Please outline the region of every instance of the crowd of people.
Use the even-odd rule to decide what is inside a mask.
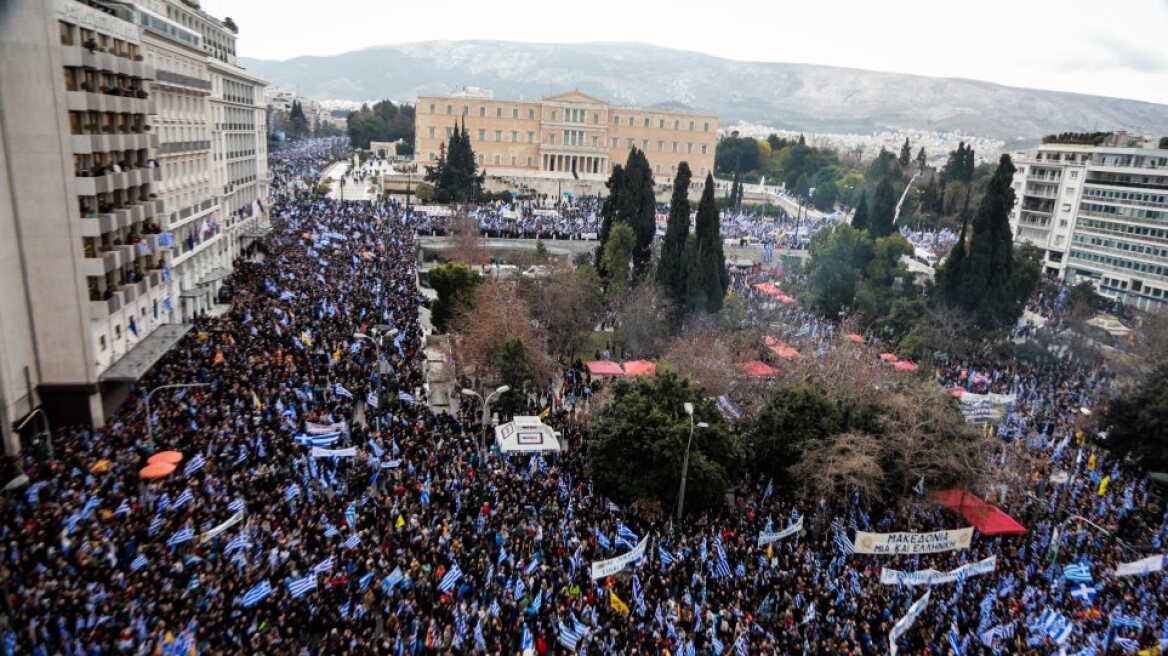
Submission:
[[[321,171],[337,156],[332,143],[302,140],[272,154],[271,233],[260,258],[237,261],[232,310],[217,318],[204,318],[152,371],[104,429],[69,428],[55,435],[56,460],[39,463],[28,453],[20,463],[31,484],[0,499],[0,550],[3,554],[4,648],[8,654],[763,654],[887,654],[892,630],[927,587],[881,584],[881,569],[946,571],[996,555],[994,571],[937,586],[898,646],[911,654],[1105,654],[1157,649],[1168,637],[1168,582],[1163,573],[1115,577],[1116,563],[1163,551],[1167,523],[1145,475],[1075,435],[1076,418],[1095,401],[1099,374],[1066,364],[1040,369],[981,362],[954,363],[940,381],[949,386],[1008,391],[1017,397],[995,458],[1033,462],[1030,479],[999,498],[1003,509],[1027,524],[1024,536],[976,536],[970,549],[918,556],[876,556],[853,553],[852,531],[930,531],[957,528],[965,522],[922,498],[908,510],[861,497],[837,503],[779,493],[764,472],[750,471],[733,489],[734,503],[667,527],[596,493],[583,470],[588,429],[558,410],[546,415],[568,443],[562,454],[518,458],[480,452],[473,408],[451,417],[425,404],[419,294],[414,267],[415,230],[425,228],[392,203],[331,201],[312,193]],[[644,557],[613,576],[591,579],[590,564],[626,553],[645,540]],[[149,457],[165,449],[184,456],[171,475],[146,481],[139,476]],[[1085,564],[1093,594],[1073,595],[1065,564]],[[175,382],[207,385],[156,394],[146,417],[137,401],[146,390]],[[762,548],[758,534],[800,521],[803,529]],[[593,392],[579,365],[563,377],[573,396]],[[1067,519],[1078,515],[1125,537],[1122,544]],[[815,324],[817,339],[830,339],[833,329]]]

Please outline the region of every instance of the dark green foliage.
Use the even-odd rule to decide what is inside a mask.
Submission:
[[[516,396],[521,397],[523,391],[528,389],[535,380],[535,375],[529,351],[523,341],[517,337],[511,337],[504,341],[495,355],[493,366],[498,375],[499,384],[509,386]],[[512,392],[506,394],[511,397]]]
[[[688,309],[695,312],[712,314],[721,309],[724,296],[729,284],[729,273],[726,266],[720,229],[720,218],[714,196],[714,182],[712,174],[708,174],[695,221],[695,246],[689,268],[686,295]]]
[[[729,136],[718,142],[715,155],[715,171],[720,175],[730,175],[734,170],[750,171],[760,168],[760,157],[758,144],[755,139],[748,137],[739,137],[736,131]]]
[[[604,280],[606,293],[612,297],[622,297],[627,288],[629,264],[633,256],[636,244],[636,235],[625,221],[617,221],[610,231],[609,238],[605,243],[604,250],[601,261],[602,268],[605,272]]]
[[[941,214],[942,209],[941,205],[942,201],[935,176],[933,177],[925,187],[921,195],[921,211],[925,213]]]
[[[788,382],[775,388],[751,430],[751,442],[756,461],[767,473],[778,474],[800,460],[804,447],[810,442],[841,433],[843,418],[836,403],[821,386],[800,382]]]
[[[412,145],[415,131],[415,108],[411,105],[396,105],[387,99],[374,104],[372,108],[365,105],[358,111],[349,113],[347,120],[347,129],[351,145],[359,149],[369,149],[371,141],[386,142],[402,140]]]
[[[919,150],[917,155],[916,160],[918,167],[918,172],[923,173],[927,165],[927,156],[925,148],[922,146]]]
[[[841,310],[852,305],[864,268],[871,257],[872,243],[865,232],[842,223],[829,230],[821,230],[812,237],[810,248],[811,259],[808,268],[808,301],[811,306],[828,317],[837,317]]]
[[[309,135],[309,125],[301,104],[298,100],[294,100],[291,109],[289,119],[290,137],[295,138],[300,138]]]
[[[688,264],[684,259],[685,253],[685,246],[689,233],[690,204],[688,200],[688,190],[691,180],[691,171],[686,161],[679,164],[674,183],[669,215],[655,278],[678,308],[684,305]]]
[[[962,236],[937,274],[936,298],[944,304],[954,305],[971,313],[980,327],[987,329],[1006,327],[1014,323],[1021,315],[1024,302],[1037,283],[1039,263],[1032,252],[1024,249],[1015,254],[1008,216],[1014,204],[1012,180],[1015,169],[1008,155],[1003,155],[972,222],[968,243],[964,240],[966,229],[963,225]]]
[[[639,279],[644,273],[651,257],[651,244],[656,231],[655,215],[656,209],[653,175],[648,159],[640,149],[632,148],[628,156],[622,177],[622,190],[617,208],[617,219],[628,223],[636,235],[636,242],[633,252],[633,265]]]
[[[693,423],[708,422],[709,428],[694,428],[687,481],[686,508],[696,513],[722,504],[724,494],[737,478],[745,457],[741,441],[729,432],[719,412],[701,389],[669,372],[659,372],[656,376],[617,381],[612,388],[613,396],[593,424],[587,455],[587,470],[599,491],[623,503],[641,499],[655,499],[668,509],[675,504],[680,483],[681,469],[691,424],[683,409],[684,402],[694,403]]]
[[[1168,364],[1161,363],[1137,386],[1112,400],[1104,413],[1102,424],[1107,431],[1107,447],[1120,457],[1132,455],[1145,469],[1155,472],[1168,472]]]
[[[426,167],[425,181],[434,185],[436,189],[436,200],[443,203],[450,202],[463,203],[472,202],[479,198],[485,178],[485,172],[479,172],[469,136],[464,124],[460,127],[456,124],[447,143],[442,145],[435,165]]]
[[[912,155],[910,142],[907,136],[901,149],[899,159],[899,163],[902,169],[907,172],[909,167],[912,162]]]
[[[968,183],[973,179],[975,168],[975,154],[972,147],[967,147],[962,140],[956,150],[951,151],[944,167],[943,174],[944,179],[951,181],[958,181]]]
[[[896,192],[890,180],[885,177],[876,188],[869,224],[869,231],[873,238],[884,237],[896,231],[894,223],[897,199]]]
[[[901,257],[913,253],[913,246],[901,234],[893,234],[874,239],[871,246],[871,256],[863,268],[853,304],[857,311],[864,314],[873,321],[892,318],[891,315],[895,301],[905,298],[913,299],[917,294],[912,284],[912,279],[902,262]],[[922,300],[918,308],[900,307],[901,312],[923,313],[924,309]],[[904,317],[895,317],[903,323]]]
[[[881,180],[889,178],[900,181],[904,176],[904,171],[896,155],[882,147],[877,156],[871,163],[865,176],[869,180]]]
[[[731,188],[729,192],[729,205],[731,209],[737,209],[741,207],[742,199],[742,186],[741,171],[736,168],[734,172]]]
[[[1100,145],[1113,133],[1109,132],[1063,132],[1065,133],[1053,134],[1044,136],[1042,140],[1042,144],[1068,144],[1091,145]]]
[[[858,203],[853,217],[851,223],[852,227],[858,230],[867,230],[869,227],[869,214],[866,197],[866,193],[861,188],[860,193],[860,199]]]
[[[606,183],[608,194],[604,200],[601,209],[601,219],[598,236],[599,240],[595,258],[598,271],[603,275],[604,271],[601,262],[605,246],[613,224],[617,219],[621,205],[624,188],[623,178],[624,174],[624,167],[620,164],[615,164]]]
[[[431,320],[436,331],[444,333],[458,313],[468,310],[473,298],[474,289],[482,279],[464,263],[452,263],[430,269],[428,273],[429,284],[438,294],[438,298],[433,302]]]
[[[839,197],[839,190],[834,181],[828,180],[817,185],[811,200],[812,205],[817,209],[821,211],[828,212],[832,211]]]
[[[1168,137],[1161,137],[1158,143],[1158,149],[1168,149]]]

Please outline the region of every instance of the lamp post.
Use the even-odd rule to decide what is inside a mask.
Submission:
[[[694,433],[695,425],[693,416],[694,408],[693,404],[689,402],[684,402],[683,407],[690,420],[690,428],[689,435],[684,454],[682,471],[678,502],[676,530],[680,531],[683,516],[685,492],[688,470],[690,450]],[[697,422],[696,427],[707,428],[708,424],[705,422]]]
[[[399,330],[386,324],[376,324],[369,329],[373,336],[358,332],[354,333],[353,338],[371,342],[375,347],[378,370],[378,381],[377,390],[379,401],[382,390],[387,367],[383,367],[381,354],[382,340],[384,336],[394,337],[398,334]],[[380,418],[375,409],[375,421],[378,430],[380,430]]]
[[[484,399],[480,394],[468,388],[461,389],[461,394],[477,398],[481,404],[481,409],[482,435],[479,446],[480,458],[485,461],[486,437],[488,425],[489,409],[489,405],[494,398],[510,390],[509,386],[502,385]]]
[[[210,383],[181,383],[179,384],[168,384],[157,387],[149,391],[144,398],[144,403],[148,429],[148,434],[152,445],[155,441],[155,435],[150,407],[150,397],[156,392],[164,389],[210,387]]]

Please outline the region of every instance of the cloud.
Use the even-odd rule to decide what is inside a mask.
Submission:
[[[1098,56],[1089,60],[1079,62],[1082,68],[1095,70],[1111,68],[1125,69],[1143,73],[1161,73],[1168,69],[1168,51],[1160,50],[1110,34],[1094,34],[1089,36],[1089,44],[1093,46]]]

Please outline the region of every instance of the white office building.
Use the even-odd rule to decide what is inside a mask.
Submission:
[[[1168,150],[1152,139],[1137,137],[1120,132],[1092,139],[1092,143],[1045,143],[1036,150],[1017,157],[1014,184],[1017,200],[1011,219],[1016,238],[1034,243],[1044,250],[1044,272],[1073,284],[1089,280],[1102,295],[1144,309],[1155,308],[1168,301]]]

